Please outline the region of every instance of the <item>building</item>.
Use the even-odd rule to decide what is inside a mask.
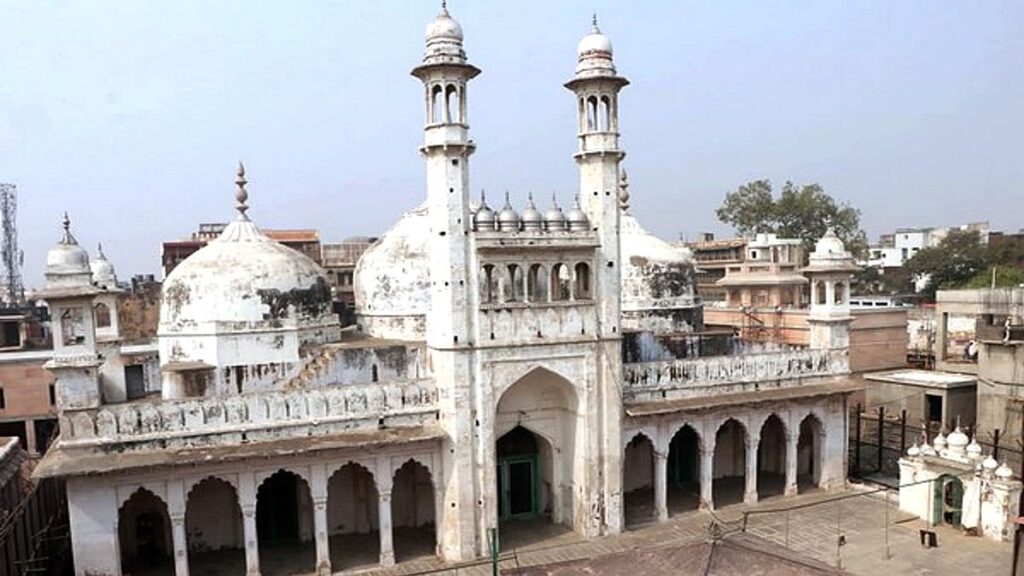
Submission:
[[[173,269],[163,283],[158,341],[162,399],[128,402],[119,386],[103,386],[108,368],[98,357],[92,308],[98,296],[70,240],[59,244],[48,259],[46,297],[56,317],[54,357],[47,367],[56,374],[61,436],[34,471],[38,477],[66,477],[76,574],[119,574],[161,562],[179,576],[209,570],[258,575],[270,563],[293,572],[326,574],[366,563],[388,565],[422,553],[454,562],[487,556],[495,529],[504,532],[512,518],[563,524],[586,539],[619,532],[644,509],[661,521],[678,510],[756,501],[761,497],[844,487],[846,474],[847,399],[858,387],[849,381],[849,304],[834,295],[849,282],[850,255],[834,235],[819,240],[806,273],[824,296],[809,305],[809,347],[740,347],[730,336],[711,344],[698,337],[703,324],[691,253],[648,234],[631,213],[619,139],[619,91],[629,83],[615,68],[611,41],[595,25],[578,45],[575,75],[565,84],[573,98],[566,111],[577,115],[578,192],[540,211],[532,197],[517,211],[508,195],[499,209],[470,199],[469,84],[481,71],[465,57],[462,29],[443,7],[427,28],[425,54],[413,71],[423,90],[426,201],[408,212],[358,260],[354,274],[357,328],[340,331],[324,270],[308,257],[271,240],[248,216],[247,180],[241,168],[236,183],[237,217],[221,233]]]
[[[919,251],[924,248],[938,246],[951,230],[970,231],[977,231],[981,238],[982,242],[987,244],[989,240],[990,228],[988,222],[976,222],[952,227],[899,228],[894,233],[881,235],[878,243],[869,247],[868,258],[862,265],[884,269],[889,268],[899,268]]]
[[[346,312],[354,312],[355,308],[354,283],[354,277],[356,264],[361,256],[377,239],[372,237],[352,237],[335,244],[322,244],[321,249],[321,264],[326,272],[328,281],[334,293],[336,301],[340,302]]]
[[[163,242],[161,249],[161,258],[164,278],[166,278],[174,268],[192,254],[220,235],[228,224],[222,223],[206,223],[199,225],[199,229],[186,239]],[[321,262],[321,252],[319,235],[316,230],[304,229],[294,230],[266,230],[265,234],[275,240],[306,255],[317,263]]]
[[[760,308],[779,307],[803,307],[806,301],[805,288],[809,281],[800,273],[804,263],[804,250],[800,239],[782,239],[773,234],[760,233],[747,242],[745,248],[745,259],[741,262],[727,267],[725,276],[717,281],[716,285],[725,289],[726,293],[725,305],[729,307],[756,307]]]
[[[743,238],[715,239],[713,234],[705,233],[699,241],[682,243],[685,247],[691,250],[698,266],[697,275],[697,291],[702,300],[709,303],[726,301],[727,291],[724,287],[718,285],[718,281],[724,278],[727,269],[742,264],[745,258],[747,239]]]

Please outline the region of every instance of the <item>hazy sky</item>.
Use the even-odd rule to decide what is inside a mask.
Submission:
[[[618,71],[633,82],[622,94],[620,117],[634,212],[649,229],[669,239],[706,230],[729,232],[713,216],[724,193],[754,178],[820,183],[832,194],[859,207],[870,238],[897,226],[940,225],[988,219],[997,230],[1024,228],[1024,2],[651,2],[597,0],[552,2],[452,0],[449,8],[464,28],[469,60],[484,70],[469,88],[471,132],[479,147],[472,163],[471,186],[499,196],[507,188],[522,201],[529,189],[546,199],[556,189],[567,200],[576,187],[574,101],[562,85],[573,73],[576,43],[588,30],[592,10],[613,42]],[[101,240],[123,279],[135,273],[159,273],[159,241],[188,235],[198,223],[231,219],[235,163],[242,158],[248,168],[251,215],[263,227],[316,227],[325,241],[381,232],[424,197],[424,167],[416,151],[423,121],[422,89],[408,71],[422,58],[424,26],[438,13],[437,1],[184,1],[61,2],[0,0],[0,179],[19,186],[19,221],[27,284],[39,285],[45,252],[58,237],[61,210],[70,211],[76,236],[92,252]]]

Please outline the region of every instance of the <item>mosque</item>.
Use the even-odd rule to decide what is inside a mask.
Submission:
[[[356,272],[357,328],[340,328],[323,271],[305,255],[270,240],[249,217],[248,181],[240,165],[236,182],[236,218],[219,237],[177,266],[163,282],[153,396],[127,400],[114,349],[105,346],[96,319],[114,269],[95,269],[65,223],[65,235],[47,257],[45,298],[52,314],[60,435],[34,474],[66,479],[75,572],[83,576],[153,573],[332,573],[370,564],[387,566],[425,555],[447,564],[488,556],[495,539],[506,541],[523,527],[556,526],[586,539],[622,532],[634,523],[662,521],[686,510],[843,487],[846,475],[848,376],[850,255],[832,233],[822,238],[810,258],[810,347],[751,345],[704,331],[691,253],[648,234],[633,215],[620,142],[620,91],[630,83],[616,70],[611,42],[596,26],[580,41],[565,112],[576,113],[579,184],[571,198],[531,199],[521,208],[470,194],[469,84],[481,71],[467,60],[461,27],[444,8],[426,30],[426,51],[411,74],[423,83],[426,201],[404,215],[359,261]]]

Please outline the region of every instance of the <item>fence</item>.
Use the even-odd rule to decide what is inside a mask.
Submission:
[[[871,480],[892,487],[898,486],[899,480],[898,461],[914,443],[931,442],[943,428],[943,423],[934,421],[919,425],[909,422],[905,409],[892,415],[882,407],[866,414],[859,403],[850,414],[849,451],[849,473],[851,477]],[[1001,438],[1001,431],[997,429],[991,434],[984,433],[974,440],[981,446],[983,455],[992,454],[998,461],[1004,462],[1024,477],[1021,442],[1011,445]],[[969,437],[974,432],[968,427],[962,429]]]
[[[36,575],[65,575],[71,573],[72,568],[65,485],[61,479],[43,479],[37,483],[0,526],[0,574],[13,576]]]

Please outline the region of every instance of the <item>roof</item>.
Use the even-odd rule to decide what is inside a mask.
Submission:
[[[237,443],[208,447],[173,448],[131,451],[114,449],[63,449],[59,441],[48,450],[33,472],[33,476],[37,478],[97,474],[158,466],[181,466],[202,463],[235,461],[244,459],[309,453],[323,450],[365,448],[372,446],[435,440],[444,437],[444,432],[438,426],[427,426],[339,432],[341,433],[258,442]]]
[[[797,273],[783,272],[774,273],[770,272],[739,272],[728,274],[714,283],[719,286],[766,286],[789,285],[803,285],[808,283],[807,278],[802,275]]]
[[[898,370],[889,372],[866,374],[865,379],[872,381],[932,388],[946,389],[977,385],[977,377],[958,373],[921,370]]]
[[[704,241],[685,242],[684,245],[695,251],[729,248],[733,248],[745,246],[749,241],[745,238],[732,238],[730,239],[724,239]]]
[[[320,239],[318,231],[314,229],[309,229],[277,230],[268,229],[263,232],[270,238],[279,242],[319,242]]]
[[[626,404],[625,411],[630,417],[637,417],[700,409],[716,408],[761,402],[790,400],[838,394],[848,394],[862,390],[864,386],[860,383],[848,379],[842,382],[806,385],[715,395],[711,394],[694,397],[668,400],[657,400]]]

